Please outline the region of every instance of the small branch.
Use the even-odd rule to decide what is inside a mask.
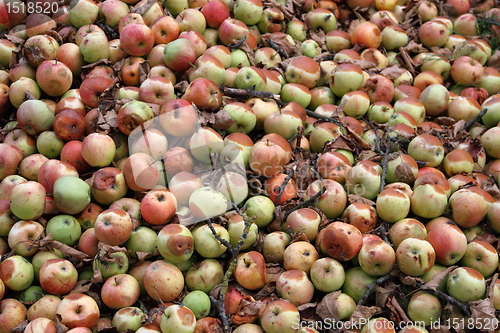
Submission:
[[[481,118],[485,115],[488,110],[486,107],[485,109],[481,110],[481,112],[475,117],[468,122],[463,126],[462,130],[467,131]]]
[[[339,121],[331,117],[324,116],[317,113],[313,111],[309,110],[306,109],[306,113],[307,115],[316,119],[319,119],[334,123],[335,124],[341,127],[344,127],[344,125]]]
[[[227,47],[230,51],[241,48],[241,47],[245,41],[247,37],[248,36],[242,36],[240,40],[235,43],[229,44]]]
[[[380,234],[382,239],[389,244],[391,244],[391,243],[387,235],[388,234],[386,224],[386,222],[385,221],[380,224],[380,229],[379,227]]]
[[[286,221],[287,217],[293,212],[301,208],[311,204],[315,204],[316,200],[322,195],[326,192],[326,187],[323,187],[322,189],[313,196],[307,200],[299,204],[286,212],[283,217],[283,221]]]
[[[286,187],[286,186],[290,180],[292,175],[292,171],[289,171],[287,174],[287,176],[283,182],[280,186],[281,187],[276,188],[275,191],[279,191],[277,196],[276,198],[276,202],[277,204],[280,200],[281,196],[284,191]]]
[[[442,299],[451,304],[455,305],[460,308],[463,313],[467,316],[471,316],[472,313],[468,304],[463,303],[459,301],[455,298],[441,291],[432,289],[422,288],[421,290],[428,292]],[[417,283],[417,287],[421,287],[424,285],[418,284]]]
[[[390,140],[387,140],[389,135],[387,131],[386,133],[385,138],[386,149],[385,150],[384,159],[381,164],[382,168],[381,182],[380,187],[380,191],[384,190],[385,184],[385,180],[388,170],[387,171],[388,165],[388,161],[391,148]]]
[[[216,240],[217,240],[223,245],[229,249],[229,248],[233,246],[226,240],[220,237],[217,233],[210,219],[208,219],[207,222],[207,224]]]
[[[372,121],[369,122],[369,123],[374,132],[375,136],[375,152],[379,153],[377,154],[382,154],[381,143],[381,139],[377,128],[374,126]]]
[[[268,45],[280,54],[280,56],[284,59],[286,59],[290,57],[279,45],[272,40],[271,39],[267,39],[265,40]]]
[[[245,227],[237,245],[234,247],[224,239],[218,236],[210,220],[207,223],[215,238],[225,246],[226,246],[231,254],[232,258],[228,268],[225,272],[218,299],[212,296],[210,296],[211,301],[213,302],[219,313],[223,325],[224,333],[231,333],[230,320],[230,315],[227,314],[225,310],[225,298],[228,288],[229,282],[237,263],[237,258],[245,240],[248,236],[253,220],[244,213],[233,203],[231,203],[232,206],[240,216],[244,218]]]
[[[381,284],[387,281],[391,276],[391,274],[389,273],[379,278],[373,282],[367,287],[365,292],[358,302],[357,305],[362,305],[368,298],[373,290],[376,286]]]
[[[272,99],[279,100],[281,96],[265,91],[258,91],[250,89],[241,89],[233,88],[225,86],[219,86],[219,89],[221,93],[229,97],[238,97],[247,98],[254,97],[266,99]]]

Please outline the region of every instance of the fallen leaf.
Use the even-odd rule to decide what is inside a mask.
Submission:
[[[323,320],[327,319],[333,319],[338,322],[339,305],[338,301],[338,297],[342,290],[337,290],[339,291],[331,292],[324,296],[317,306],[316,312]]]
[[[437,274],[430,280],[422,286],[423,291],[424,290],[437,290],[437,288],[440,284],[443,279],[447,277],[449,272],[456,268],[458,266],[451,266],[449,267],[443,271],[442,271]]]
[[[345,323],[344,327],[359,328],[363,326],[361,325],[365,323],[374,315],[382,312],[381,307],[371,306],[366,306],[358,305],[355,309],[353,313],[350,318],[350,320]],[[348,332],[355,332],[350,330],[345,331]]]
[[[365,198],[360,195],[356,195],[350,194],[348,196],[348,204],[358,203],[362,203],[367,204],[374,207],[376,206],[376,203],[373,201]]]
[[[477,301],[469,302],[470,309],[472,314],[470,318],[475,327],[479,328],[483,332],[494,333],[498,333],[498,329],[500,326],[500,322],[495,313],[492,300],[491,298],[487,298]]]

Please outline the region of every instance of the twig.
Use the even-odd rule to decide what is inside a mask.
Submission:
[[[422,288],[422,290],[430,293],[435,295],[436,296],[441,298],[447,302],[456,306],[459,307],[464,314],[469,317],[472,313],[468,304],[463,303],[459,301],[455,298],[441,291],[432,289],[430,288]],[[417,287],[423,287],[423,285],[421,284],[417,284]]]
[[[293,171],[289,171],[287,174],[287,176],[281,185],[273,191],[279,191],[277,197],[276,196],[276,201],[277,203],[280,202],[280,198],[286,187],[291,178]]]
[[[388,170],[387,171],[388,165],[388,161],[391,148],[390,140],[387,140],[389,135],[387,131],[384,139],[386,146],[386,147],[384,155],[384,159],[381,164],[382,170],[381,180],[380,189],[381,192],[384,189],[385,185],[385,180]]]
[[[293,212],[307,205],[315,203],[316,199],[318,198],[326,192],[326,187],[323,187],[322,189],[313,196],[307,200],[297,205],[291,209],[287,211],[286,212],[283,217],[283,221],[286,221],[287,217]]]
[[[228,45],[227,47],[230,51],[241,48],[241,47],[245,41],[247,37],[248,36],[242,36],[241,39],[234,43]]]
[[[260,91],[249,89],[242,89],[232,88],[225,86],[219,86],[219,91],[220,89],[221,93],[229,97],[240,97],[247,98],[254,97],[266,99],[272,99],[279,100],[281,96],[265,91]]]
[[[362,305],[368,298],[373,290],[376,286],[381,284],[387,281],[391,276],[391,274],[389,273],[379,278],[366,287],[366,291],[365,292],[358,302],[357,305]]]
[[[270,39],[266,39],[265,42],[272,48],[279,53],[282,58],[285,59],[289,58],[289,56],[277,43]]]
[[[391,243],[387,235],[388,234],[386,225],[385,221],[380,224],[380,226],[379,231],[382,239],[386,242],[390,244],[392,244]]]
[[[464,131],[468,131],[474,124],[475,123],[481,118],[485,115],[488,110],[486,107],[485,109],[481,110],[481,112],[475,117],[465,124],[462,129]]]
[[[379,155],[380,154],[382,153],[381,144],[381,139],[377,128],[374,126],[372,121],[369,122],[369,123],[371,127],[374,132],[375,136],[375,153],[376,151]]]
[[[232,247],[230,243],[226,240],[220,237],[217,233],[210,219],[208,219],[207,222],[207,224],[212,233],[216,240],[217,240],[223,245],[229,249],[231,247]]]
[[[241,248],[243,245],[245,240],[248,236],[253,220],[244,213],[233,203],[231,204],[238,214],[244,218],[245,227],[237,245],[234,247],[224,239],[221,238],[216,232],[209,218],[207,223],[213,235],[222,245],[226,246],[232,257],[230,264],[224,275],[223,281],[219,293],[219,298],[215,300],[215,297],[211,296],[209,297],[217,309],[219,313],[223,325],[224,333],[230,333],[231,329],[230,324],[230,317],[225,310],[225,298],[228,288],[229,282],[237,263],[237,258]]]
[[[324,116],[317,113],[313,111],[306,109],[306,113],[307,115],[316,119],[319,119],[327,121],[335,124],[343,128],[345,126],[341,122],[331,117]]]

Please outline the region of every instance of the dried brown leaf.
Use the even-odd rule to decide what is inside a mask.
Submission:
[[[90,289],[93,284],[92,280],[82,280],[78,281],[74,289],[70,291],[70,294],[75,293],[77,293],[86,294]]]
[[[134,13],[138,13],[136,14],[142,15],[152,6],[157,2],[159,1],[155,0],[149,0],[145,3],[140,5],[138,4],[131,8],[131,12]]]
[[[12,327],[12,332],[24,332],[26,328],[29,323],[29,320],[25,320],[13,328]]]
[[[381,312],[382,311],[380,307],[372,306],[366,306],[358,305],[355,309],[349,320],[345,325],[345,327],[350,327],[354,328],[361,327],[363,323],[364,323],[374,315]],[[348,330],[347,332],[353,332],[349,330]]]
[[[265,46],[273,47],[271,45],[274,43],[283,51],[289,56],[300,55],[300,49],[288,39],[286,34],[265,33],[261,35],[262,41]]]
[[[223,129],[227,129],[233,125],[236,121],[232,119],[228,112],[225,110],[219,110],[214,116],[213,128],[219,130]]]
[[[391,80],[393,80],[399,77],[404,73],[406,72],[406,69],[403,68],[398,65],[392,65],[394,66],[386,67],[380,71],[380,74],[385,76]]]
[[[375,291],[376,303],[375,305],[380,307],[384,307],[387,302],[390,295],[394,293],[394,292],[399,286],[391,281],[387,281],[389,282],[384,287],[380,286],[379,285],[375,286]]]
[[[493,67],[498,70],[500,71],[500,50],[496,50],[491,56],[488,61],[487,65]]]
[[[447,277],[448,273],[457,267],[458,266],[451,266],[444,270],[445,271],[440,272],[437,274],[430,280],[422,286],[423,291],[424,290],[437,290],[438,287],[443,279]]]
[[[257,293],[254,296],[253,294],[253,298],[257,301],[260,301],[268,297],[276,291],[276,285],[274,282],[270,282],[272,283],[269,283]]]
[[[310,310],[317,307],[318,303],[314,302],[315,303],[305,303],[298,306],[297,305],[297,309],[300,311],[298,312],[305,312],[306,310]]]
[[[482,332],[494,333],[494,332],[498,333],[498,327],[500,327],[500,322],[495,314],[495,310],[493,306],[492,298],[486,298],[481,300],[472,302],[469,303],[472,315],[471,316],[471,320],[477,328],[481,328]]]
[[[352,141],[350,140],[346,137],[342,135],[339,135],[338,137],[331,141],[326,143],[325,146],[324,150],[325,152],[330,151],[332,151],[336,149],[343,149],[351,151],[355,151],[354,150],[352,146]]]
[[[409,164],[405,162],[402,162],[397,166],[395,170],[394,177],[396,182],[403,182],[408,184],[412,184],[415,180],[415,174],[414,176],[413,170]]]
[[[93,276],[91,280],[92,283],[99,283],[103,282],[102,274],[101,273],[100,269],[95,269],[97,270],[94,270]]]
[[[500,201],[500,190],[496,184],[494,184],[484,188],[482,188],[496,200],[494,201]]]
[[[15,44],[24,44],[25,40],[16,36],[10,34],[6,34],[2,36],[4,37],[3,38],[10,41]]]
[[[426,53],[430,50],[428,50],[421,44],[419,44],[413,40],[411,40],[408,44],[408,45],[403,48],[408,52],[419,53]]]
[[[363,70],[366,70],[372,68],[376,68],[376,64],[372,62],[366,60],[348,59],[345,59],[338,61],[338,63],[339,64],[345,63],[354,64],[358,66]]]
[[[417,277],[412,277],[405,274],[399,271],[398,270],[399,277],[401,282],[405,285],[413,287],[417,287],[419,285],[424,283],[424,282],[421,278]]]
[[[387,301],[386,305],[391,311],[390,315],[390,319],[394,322],[398,323],[405,322],[410,322],[410,320],[396,298],[397,297],[391,296],[390,296]]]
[[[323,51],[329,50],[328,49],[325,42],[326,40],[326,35],[324,31],[322,30],[309,29],[309,33],[310,39],[314,40]]]
[[[483,232],[482,234],[475,237],[474,240],[477,241],[482,241],[486,242],[490,244],[495,244],[493,243],[499,242],[499,238],[492,234],[488,232]]]
[[[323,299],[319,302],[317,306],[316,313],[324,320],[328,318],[334,319],[336,322],[338,319],[339,308],[338,297],[342,291],[340,290],[333,292],[329,293],[323,297]]]
[[[348,194],[348,202],[349,204],[358,203],[362,203],[367,204],[374,207],[376,206],[376,203],[373,201],[365,198],[360,195],[354,195],[350,194],[349,196]]]
[[[89,255],[74,248],[60,242],[56,241],[51,241],[50,245],[53,249],[57,249],[61,251],[63,255],[68,256],[77,260],[89,259],[90,257]]]

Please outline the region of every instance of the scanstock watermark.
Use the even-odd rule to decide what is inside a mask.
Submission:
[[[198,115],[191,106],[183,106],[176,109],[172,112],[164,113],[136,127],[130,134],[128,138],[129,157],[135,182],[138,186],[146,190],[152,189],[159,185],[163,185],[170,189],[177,201],[177,215],[181,224],[190,225],[222,214],[241,204],[248,196],[249,190],[246,172],[251,147],[246,147],[233,141],[229,138],[223,139],[221,135],[211,128],[202,125]],[[174,118],[185,117],[185,114],[191,114],[192,120],[180,125]],[[155,168],[160,172],[159,180],[154,179],[151,175],[156,173]]]

